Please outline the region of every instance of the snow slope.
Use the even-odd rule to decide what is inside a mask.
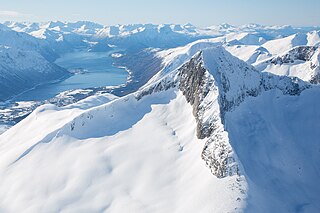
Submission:
[[[244,35],[246,36],[250,35],[252,36],[256,34],[242,33],[231,33],[215,38],[204,40],[199,40],[190,45],[204,43],[212,43],[212,45],[223,45],[231,54],[244,61],[255,66],[260,71],[268,72],[283,76],[297,77],[303,80],[315,83],[319,83],[319,46],[320,42],[319,35],[319,31],[313,31],[306,33],[299,33],[286,37],[267,41],[262,44],[254,43],[254,40],[245,42],[240,42]],[[169,50],[160,52],[159,55],[169,53],[170,51],[175,52],[174,50]]]
[[[78,109],[60,109],[44,106],[37,110],[26,119],[2,135],[0,148],[3,152],[0,169],[2,179],[0,188],[1,206],[2,210],[8,212],[22,211],[27,212],[43,212],[49,209],[53,212],[61,211],[118,212],[128,211],[133,212],[210,212],[214,210],[221,212],[229,212],[244,205],[236,199],[243,196],[233,185],[237,177],[231,177],[221,180],[213,176],[205,166],[200,157],[203,146],[201,140],[197,139],[195,132],[196,125],[191,106],[187,103],[181,92],[170,90],[165,92],[148,96],[138,101],[132,94],[128,96],[78,114]],[[30,128],[35,130],[32,134],[26,135]],[[15,185],[8,184],[15,178]],[[228,201],[227,207],[221,200]],[[25,135],[24,141],[19,137]],[[19,132],[19,136],[13,132]]]
[[[253,63],[258,62],[271,57],[272,56],[267,49],[257,45],[228,45],[227,47],[226,45],[226,50],[228,50],[231,54],[244,61],[250,64],[255,64]]]
[[[305,33],[299,33],[288,36],[282,38],[265,40],[261,43],[257,42],[258,37],[254,35],[258,33],[252,34],[245,33],[248,35],[255,36],[254,39],[250,40],[246,42],[241,42],[241,37],[244,33],[240,34],[236,33],[227,34],[226,36],[216,38],[215,40],[225,40],[226,44],[226,49],[234,55],[247,62],[253,64],[273,56],[281,55],[295,47],[302,46],[319,46],[320,42],[319,35],[319,31],[312,31]],[[264,36],[259,38],[264,39]]]
[[[306,33],[301,33],[292,35],[279,39],[273,39],[266,41],[264,37],[258,37],[263,35],[256,32],[234,33],[234,32],[221,36],[215,38],[205,39],[201,39],[194,42],[190,43],[184,47],[179,47],[175,49],[172,49],[161,51],[158,54],[160,58],[164,55],[171,55],[167,60],[164,56],[164,61],[169,60],[170,61],[184,48],[186,52],[189,47],[193,48],[199,45],[205,44],[205,45],[210,43],[212,47],[213,46],[221,45],[225,47],[225,49],[238,58],[250,64],[256,65],[268,60],[272,60],[272,58],[281,57],[294,48],[299,48],[300,46],[308,48],[308,46],[317,47],[320,41],[318,31],[313,31]],[[277,74],[273,66],[271,69],[265,70]],[[309,71],[301,68],[300,72],[304,73]],[[302,75],[291,75],[296,77],[300,77]],[[290,66],[295,64],[286,64]],[[259,39],[261,39],[261,43],[259,43]],[[192,51],[193,55],[196,51]],[[317,63],[315,60],[313,63]]]
[[[289,49],[290,49],[297,46],[308,45],[312,45],[312,46],[320,43],[313,40],[316,38],[310,37],[310,33],[298,33],[287,37],[273,40],[267,42],[262,45],[264,48],[268,49],[271,54],[275,55],[283,53]]]
[[[8,46],[14,48],[26,51],[35,51],[42,55],[43,57],[52,62],[53,61],[59,56],[51,49],[46,41],[43,41],[36,38],[23,32],[17,32],[10,29],[1,29],[0,27],[0,45]]]
[[[226,127],[233,147],[239,158],[246,172],[248,183],[249,193],[247,204],[246,212],[318,212],[320,208],[319,196],[320,188],[317,183],[320,176],[319,158],[320,146],[319,140],[320,134],[317,130],[320,126],[319,122],[320,115],[319,111],[320,103],[319,99],[320,95],[320,87],[316,87],[302,92],[300,96],[287,96],[283,97],[282,93],[278,91],[270,91],[256,98],[250,98],[231,113],[228,113],[226,119]]]
[[[226,42],[231,43],[236,43],[236,41],[240,43],[240,44],[247,45],[261,45],[266,42],[266,39],[257,33],[239,32],[237,33],[232,33],[228,34],[225,36],[226,40]]]

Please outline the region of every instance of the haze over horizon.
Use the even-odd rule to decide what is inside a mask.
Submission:
[[[305,26],[320,26],[320,14],[318,11],[320,8],[320,2],[316,0],[308,0],[304,1],[294,0],[284,0],[280,2],[275,0],[257,3],[252,0],[239,1],[235,0],[231,0],[227,2],[228,3],[215,0],[198,0],[196,7],[193,0],[184,0],[168,1],[170,0],[157,1],[137,0],[139,1],[120,0],[115,2],[98,0],[94,0],[89,2],[84,0],[71,0],[67,2],[62,0],[57,0],[53,2],[37,0],[32,0],[27,2],[19,0],[13,0],[2,3],[0,7],[0,21],[22,21],[39,22],[55,20],[64,21],[69,21],[88,20],[106,25],[144,23],[152,23],[156,24],[165,23],[191,23],[197,26],[202,27],[224,23],[228,23],[234,25],[239,25],[251,23],[256,23],[264,25],[282,25]],[[300,11],[309,11],[303,13]]]

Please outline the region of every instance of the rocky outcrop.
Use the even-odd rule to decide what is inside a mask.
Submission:
[[[136,99],[139,100],[143,97],[157,92],[165,91],[172,88],[176,87],[178,84],[178,82],[176,78],[175,80],[173,75],[169,75],[157,82],[139,91],[135,94]]]
[[[320,72],[312,76],[311,81],[310,79],[310,83],[315,84],[320,84]]]
[[[185,96],[187,101],[193,106],[193,111],[197,124],[197,137],[201,139],[206,139],[206,142],[202,152],[202,158],[215,176],[221,178],[234,175],[239,174],[239,169],[235,159],[234,154],[221,120],[219,107],[215,109],[214,102],[218,105],[219,97],[218,87],[217,86],[214,79],[205,68],[203,62],[202,53],[200,52],[187,63],[180,68],[178,73],[179,77],[179,88]]]
[[[203,66],[201,55],[200,52],[198,55],[191,59],[189,63],[187,63],[180,68],[178,73],[180,81],[179,88],[182,92],[186,98],[187,102],[189,102],[193,107],[193,113],[196,117],[198,126],[197,129],[197,134],[198,138],[202,139],[208,137],[213,128],[212,125],[207,125],[205,128],[199,120],[198,114],[200,110],[200,104],[202,103],[203,99],[208,93],[212,85],[213,81],[205,81],[208,79],[207,75],[206,70]]]
[[[275,57],[265,62],[267,63],[271,63],[275,65],[279,64],[281,65],[285,63],[294,63],[295,60],[310,61],[312,57],[315,52],[319,47],[313,46],[299,46],[292,49],[285,54],[280,56]]]

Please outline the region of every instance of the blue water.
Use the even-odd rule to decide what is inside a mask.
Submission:
[[[122,84],[126,82],[127,76],[128,73],[122,68],[117,68],[112,65],[112,58],[108,52],[99,53],[95,52],[75,52],[62,55],[55,63],[64,68],[69,69],[75,69],[79,68],[87,70],[85,74],[76,74],[62,81],[54,83],[42,85],[37,87],[22,94],[16,97],[14,100],[19,101],[45,100],[53,97],[59,93],[67,90],[76,89],[81,89],[93,87],[109,86],[113,86]]]

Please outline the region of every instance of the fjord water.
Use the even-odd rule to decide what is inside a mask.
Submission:
[[[18,96],[13,100],[18,101],[23,101],[44,100],[49,99],[61,92],[74,89],[82,89],[95,87],[110,86],[114,86],[119,85],[125,83],[127,78],[127,74],[128,74],[124,68],[120,68],[113,66],[113,60],[111,56],[110,57],[111,52],[95,52],[80,51],[76,52],[68,53],[62,55],[54,62],[58,65],[69,70],[76,69],[81,69],[86,71],[82,74],[75,74],[68,78],[58,82],[47,84],[41,85]]]

